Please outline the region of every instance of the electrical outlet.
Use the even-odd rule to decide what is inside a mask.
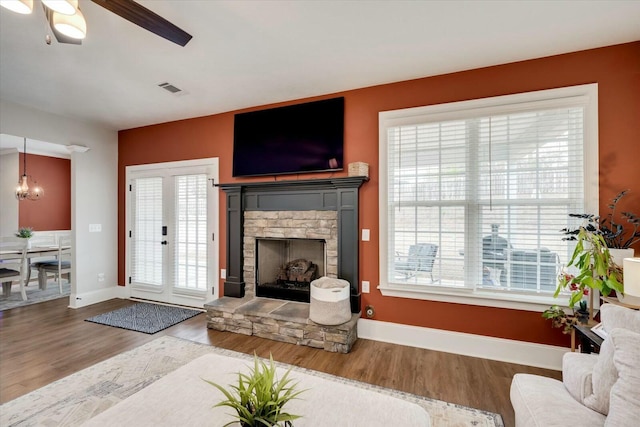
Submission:
[[[375,310],[373,306],[371,305],[367,305],[365,308],[365,316],[368,318],[373,318],[375,315]]]
[[[97,278],[98,282],[104,282],[105,280],[105,273],[98,273]]]
[[[222,279],[226,279],[226,269],[221,269],[220,272],[220,278]]]
[[[370,291],[370,285],[369,281],[362,281],[362,293],[369,293]]]
[[[101,226],[101,224],[89,224],[89,232],[100,232],[102,231]]]

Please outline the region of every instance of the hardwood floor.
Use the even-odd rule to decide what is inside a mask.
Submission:
[[[337,354],[315,349],[230,333],[208,330],[204,313],[158,333],[151,335],[85,322],[86,318],[132,304],[131,301],[117,299],[77,309],[68,309],[68,299],[56,300],[0,312],[0,403],[6,402],[110,357],[148,342],[164,334],[242,352],[267,357],[272,353],[275,360],[432,398],[499,413],[503,416],[506,426],[514,426],[514,416],[509,397],[509,387],[514,374],[520,372],[531,373],[561,379],[561,372],[361,339],[357,340],[350,354]]]

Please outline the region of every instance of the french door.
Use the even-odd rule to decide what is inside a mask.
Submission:
[[[216,298],[217,292],[217,278],[218,246],[216,240],[218,224],[218,196],[216,187],[212,185],[218,178],[218,159],[204,159],[189,161],[174,162],[127,167],[128,196],[127,211],[127,274],[131,297],[202,308],[204,303]]]

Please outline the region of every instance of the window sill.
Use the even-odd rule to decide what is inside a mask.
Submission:
[[[566,304],[565,298],[542,295],[527,295],[511,291],[495,291],[467,289],[441,288],[432,286],[420,287],[408,285],[379,285],[378,288],[383,296],[416,299],[443,302],[520,310],[542,312],[552,305],[562,305]]]

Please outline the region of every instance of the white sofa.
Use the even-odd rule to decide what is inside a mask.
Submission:
[[[527,374],[516,374],[512,381],[510,395],[515,414],[516,427],[546,427],[576,425],[583,427],[600,426],[623,427],[635,427],[640,425],[640,312],[611,304],[606,304],[601,307],[601,317],[605,330],[609,335],[602,344],[600,354],[566,353],[563,358],[563,381]]]

